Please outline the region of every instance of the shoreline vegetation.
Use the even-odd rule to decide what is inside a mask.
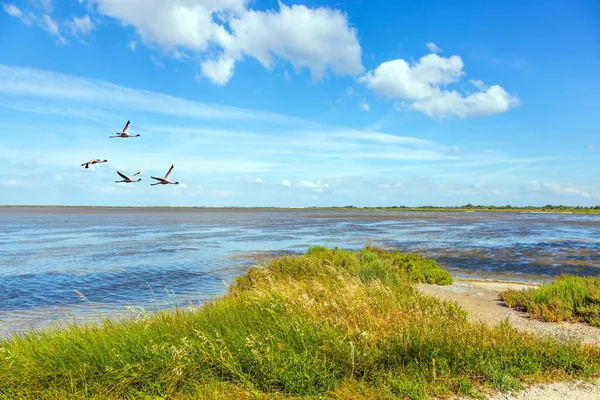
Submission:
[[[356,211],[375,211],[406,212],[412,211],[429,212],[506,212],[529,213],[553,213],[576,214],[600,214],[600,205],[586,207],[582,206],[547,205],[543,206],[525,206],[521,207],[508,205],[502,206],[466,204],[462,206],[417,206],[413,207],[405,206],[373,207],[338,206],[324,207],[311,206],[305,207],[261,207],[213,206],[79,206],[57,205],[0,205],[0,210],[5,209],[49,209],[53,208],[60,209],[146,209],[201,210],[205,209],[210,210],[271,210],[275,211],[279,210],[284,211],[294,210],[345,211],[349,210]]]
[[[600,328],[600,277],[584,277],[564,275],[553,282],[543,284],[539,287],[522,290],[508,290],[500,293],[500,297],[509,307],[523,309],[533,317],[550,322],[584,322]]]
[[[453,302],[443,301],[418,291],[416,284],[452,285],[453,277],[432,259],[367,246],[358,252],[315,246],[302,255],[278,257],[250,268],[231,285],[227,294],[200,307],[184,307],[156,313],[139,311],[133,319],[106,320],[100,325],[78,324],[15,335],[0,342],[0,398],[114,399],[118,398],[223,399],[324,399],[421,399],[456,395],[480,398],[492,391],[509,391],[531,384],[574,379],[590,380],[600,377],[600,347],[562,338],[555,338],[519,332],[507,320],[494,326],[468,321],[466,312]]]

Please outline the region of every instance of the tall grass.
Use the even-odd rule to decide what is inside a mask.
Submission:
[[[523,290],[509,290],[500,294],[502,300],[510,307],[522,307],[534,317],[553,322],[569,321],[574,322],[586,322],[594,326],[600,326],[600,277],[581,277],[565,275],[560,277],[554,282],[542,285],[538,288]]]
[[[417,281],[449,283],[452,279],[431,260],[368,247],[358,253],[313,246],[304,256],[282,256],[265,265],[252,267],[231,286],[228,294],[200,308],[141,315],[133,321],[106,321],[101,325],[80,325],[17,336],[0,343],[0,398],[171,398],[176,399],[199,398],[335,398],[339,399],[376,398],[406,398],[417,399],[454,394],[473,395],[484,389],[514,389],[522,383],[573,377],[592,377],[600,371],[600,350],[595,347],[557,341],[516,332],[508,323],[493,328],[467,322],[465,312],[456,305],[421,294],[411,283]]]

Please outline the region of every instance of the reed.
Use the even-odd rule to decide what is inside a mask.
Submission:
[[[368,247],[356,252],[314,246],[301,256],[285,256],[251,268],[231,285],[228,294],[199,308],[183,308],[157,313],[138,313],[134,320],[105,321],[99,325],[75,325],[65,328],[31,332],[0,342],[0,398],[90,398],[94,399],[145,398],[193,399],[198,398],[265,399],[334,398],[338,399],[403,398],[419,399],[456,394],[475,396],[482,391],[515,389],[524,383],[597,376],[600,369],[600,350],[596,347],[538,337],[518,332],[507,323],[494,327],[469,323],[463,310],[454,304],[421,294],[411,282],[451,283],[451,277],[431,259]]]

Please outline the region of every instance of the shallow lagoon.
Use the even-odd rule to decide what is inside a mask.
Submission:
[[[33,327],[43,327],[54,321],[93,319],[100,316],[130,315],[133,307],[142,307],[147,310],[169,307],[175,304],[197,304],[226,292],[228,285],[261,255],[302,253],[311,245],[358,249],[368,244],[431,257],[444,265],[456,278],[489,279],[534,282],[549,280],[562,273],[593,275],[600,273],[600,215],[480,212],[400,212],[347,210],[339,211],[302,210],[181,209],[0,208],[0,335]]]

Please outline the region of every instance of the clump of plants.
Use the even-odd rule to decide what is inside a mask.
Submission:
[[[510,307],[521,307],[534,317],[551,322],[569,321],[574,322],[585,322],[595,326],[600,326],[600,277],[584,277],[565,275],[550,283],[544,284],[537,288],[522,290],[509,290],[501,293],[501,299]]]

